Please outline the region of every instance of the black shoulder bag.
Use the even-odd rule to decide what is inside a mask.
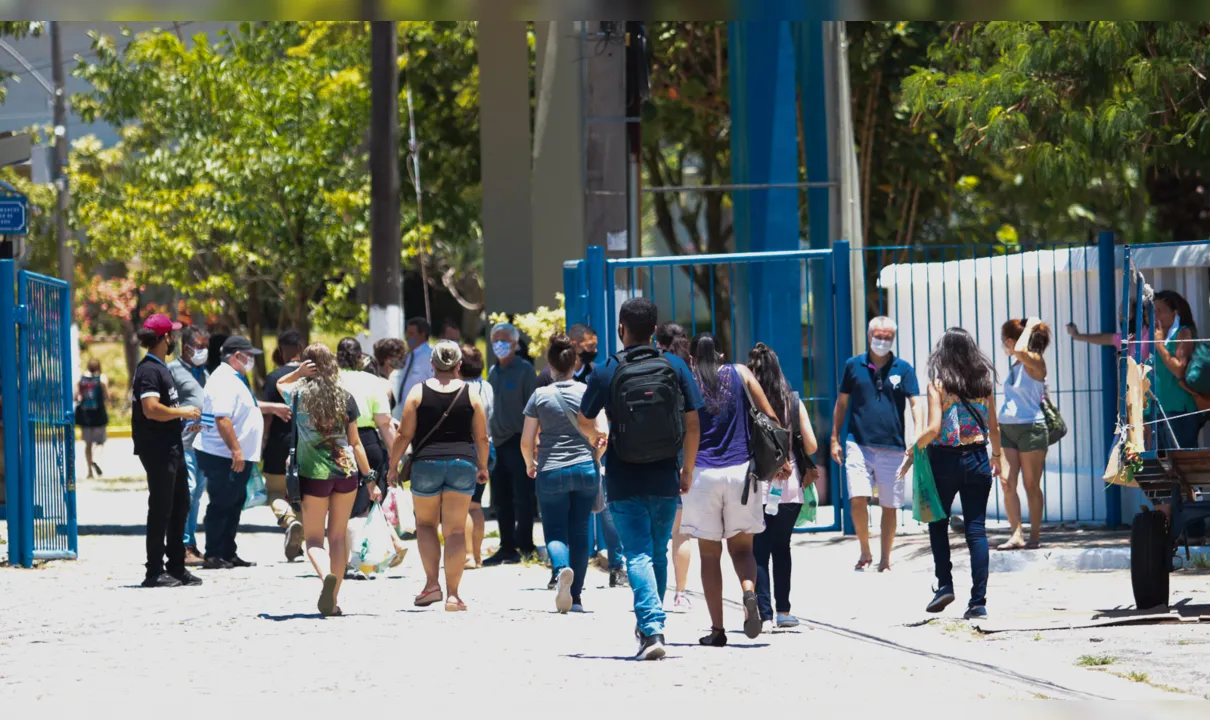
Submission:
[[[748,401],[749,425],[749,450],[751,457],[749,468],[749,481],[745,486],[740,502],[746,505],[751,487],[760,482],[772,480],[788,461],[790,446],[790,432],[783,428],[757,408],[742,376],[737,369],[733,369]]]

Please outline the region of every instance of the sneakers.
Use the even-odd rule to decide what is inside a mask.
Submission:
[[[185,561],[184,564],[188,567],[199,567],[203,565],[205,560],[199,550],[196,546],[191,545],[186,547]]]
[[[956,599],[952,589],[947,588],[943,588],[936,591],[935,595],[931,602],[926,607],[926,611],[930,613],[938,613],[942,611]]]
[[[584,613],[585,610],[581,601],[579,598],[573,598],[570,610],[571,613]]]
[[[303,554],[302,548],[303,532],[302,524],[296,520],[290,522],[285,532],[284,548],[284,552],[287,562],[292,562]]]
[[[208,557],[203,560],[201,567],[208,570],[227,570],[235,566],[225,560],[215,557]]]
[[[181,572],[180,574],[173,574],[172,577],[176,579],[182,586],[199,586],[203,584],[203,580],[199,578],[186,570]]]
[[[236,555],[224,560],[233,568],[242,568],[255,567],[257,563],[246,561]]]
[[[688,595],[682,592],[677,592],[675,595],[672,611],[684,613],[689,612],[692,608],[692,604]]]
[[[147,576],[141,584],[143,588],[165,588],[180,587],[183,583],[176,578],[166,573],[161,573],[156,576]]]
[[[627,571],[623,568],[616,568],[609,571],[609,587],[614,588],[620,587],[624,588],[629,587],[629,583]]]
[[[754,591],[750,590],[744,592],[743,597],[743,603],[745,612],[744,629],[745,635],[750,639],[755,639],[761,634],[762,624],[757,599]]]
[[[555,602],[556,610],[561,614],[565,614],[569,612],[572,606],[571,588],[574,580],[574,571],[567,567],[563,567],[558,571],[556,580],[557,592]]]
[[[666,656],[666,651],[664,645],[664,636],[660,634],[648,636],[641,636],[639,649],[635,657],[636,660],[641,661],[659,660]]]
[[[553,569],[547,586],[547,590],[552,590],[556,589],[557,585],[558,571]]]
[[[985,605],[969,606],[964,615],[964,619],[971,620],[982,620],[988,618],[988,612]]]
[[[522,560],[520,554],[515,551],[509,552],[499,552],[488,558],[483,561],[483,567],[493,567],[503,565],[513,565],[520,564]]]
[[[799,619],[792,615],[779,613],[776,617],[776,625],[780,628],[789,628],[798,627],[800,623]]]
[[[768,634],[770,635],[775,633],[777,626],[772,620],[766,620],[762,622],[762,634]]]
[[[727,637],[725,629],[716,628],[712,628],[710,634],[706,635],[699,639],[699,645],[709,647],[721,648],[727,646]]]

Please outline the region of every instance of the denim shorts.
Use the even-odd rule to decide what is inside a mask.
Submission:
[[[446,492],[456,492],[473,497],[477,484],[477,470],[474,464],[467,460],[459,458],[449,459],[416,461],[411,468],[411,492],[417,497],[434,497]]]

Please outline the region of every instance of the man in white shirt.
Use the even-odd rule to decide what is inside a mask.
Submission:
[[[247,498],[247,484],[255,464],[260,461],[264,428],[262,412],[244,376],[253,370],[256,356],[263,352],[243,336],[231,336],[222,344],[221,355],[222,362],[210,376],[206,386],[202,412],[202,430],[195,444],[199,470],[204,474],[209,500],[204,521],[206,544],[203,567],[209,569],[229,569],[233,567],[248,567],[254,564],[241,559],[236,553],[236,535],[241,513]]]
[[[423,318],[416,317],[409,320],[405,330],[405,338],[409,351],[402,361],[402,368],[396,370],[391,373],[390,380],[393,396],[396,403],[391,416],[397,421],[401,420],[404,403],[411,389],[433,377],[432,359],[432,349],[427,343],[431,329],[429,323]]]

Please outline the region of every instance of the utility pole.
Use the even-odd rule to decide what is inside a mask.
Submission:
[[[69,189],[66,171],[68,164],[68,146],[66,94],[60,28],[60,22],[49,21],[52,57],[52,77],[54,89],[53,107],[54,135],[54,158],[51,178],[57,189],[56,235],[60,278],[68,284],[68,296],[74,302],[73,292],[75,264],[74,254],[68,239],[67,217],[69,206]],[[70,331],[71,349],[71,364],[73,380],[80,376],[79,330],[73,312]]]
[[[380,20],[381,6],[377,0],[364,0],[363,9],[371,24],[371,111],[370,134],[371,206],[371,277],[370,342],[389,337],[401,338],[404,330],[402,275],[400,209],[400,183],[398,165],[398,77],[395,22]]]

